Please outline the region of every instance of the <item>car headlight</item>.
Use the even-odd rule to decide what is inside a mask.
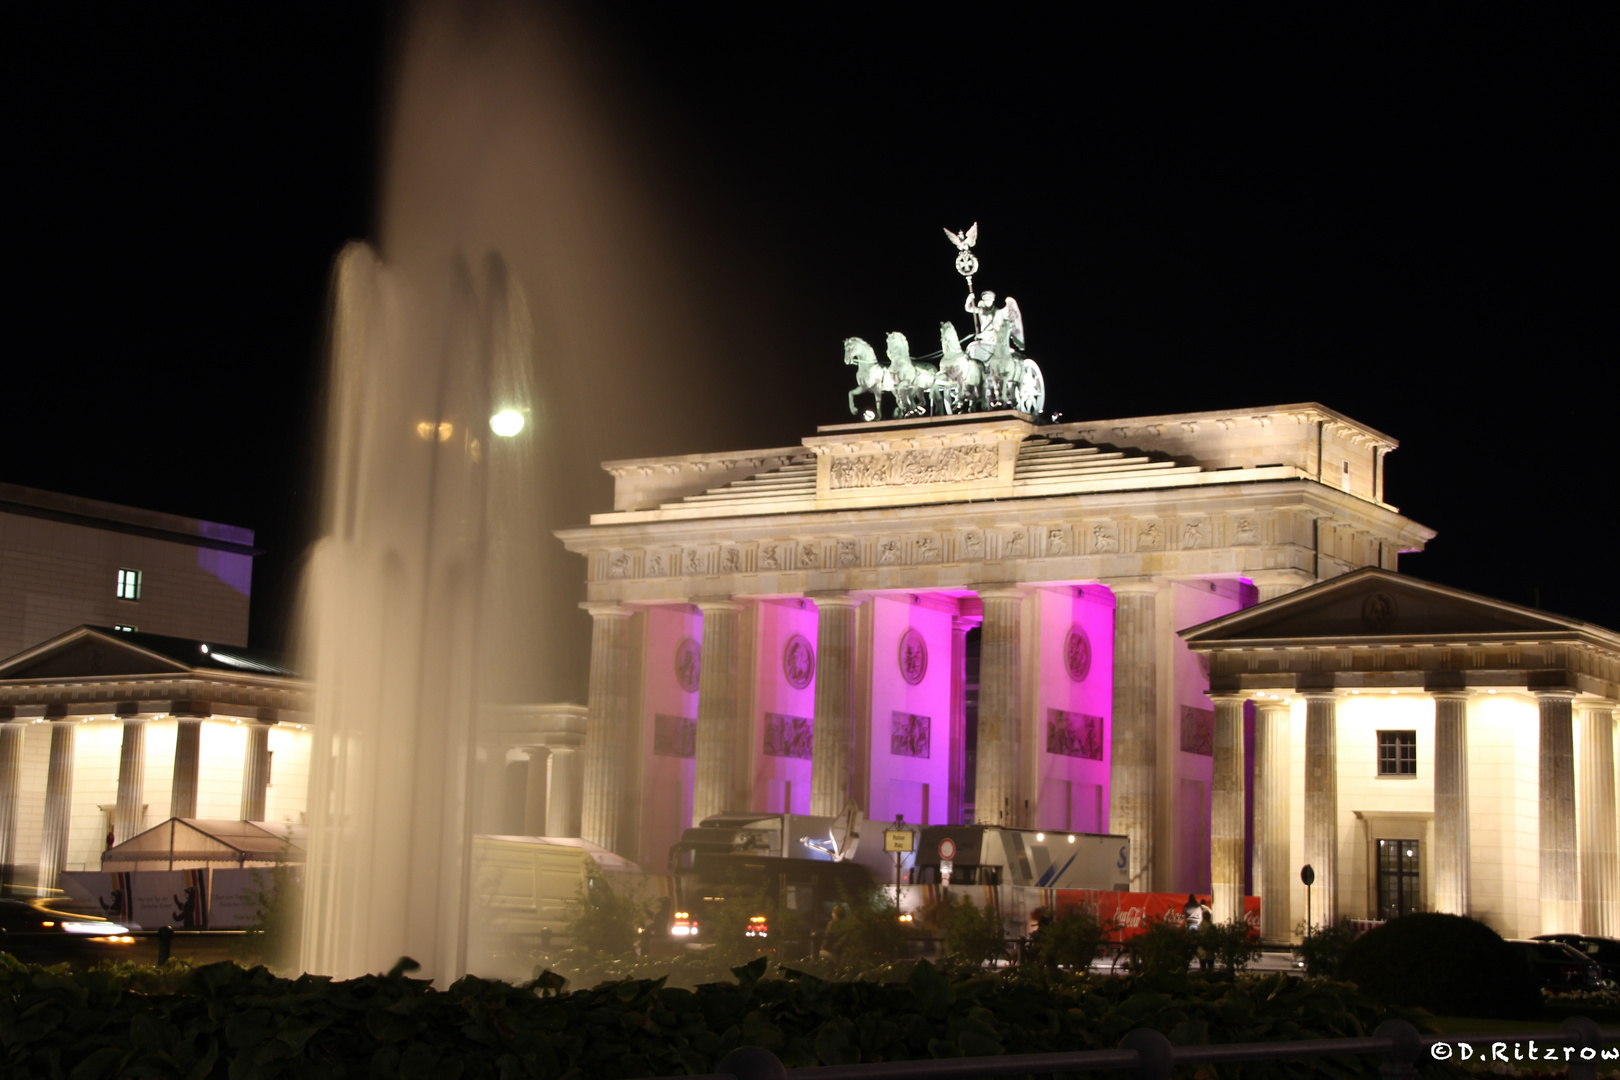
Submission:
[[[105,935],[121,935],[129,933],[129,928],[119,924],[107,922],[64,921],[60,925],[63,930],[70,933]]]

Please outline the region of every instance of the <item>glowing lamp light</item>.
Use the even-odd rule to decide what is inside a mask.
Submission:
[[[875,413],[871,410],[864,410],[862,414],[863,421],[873,421],[876,417]]]
[[[1067,839],[1067,843],[1074,844],[1076,841],[1076,835],[1070,834]]]
[[[1036,838],[1037,842],[1041,842],[1045,840],[1045,836],[1044,832],[1038,832]]]
[[[525,419],[521,412],[513,409],[506,409],[492,416],[490,420],[491,429],[497,436],[506,437],[511,437],[520,433],[525,425]]]

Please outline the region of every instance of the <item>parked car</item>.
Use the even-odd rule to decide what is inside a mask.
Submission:
[[[1508,939],[1507,943],[1520,953],[1540,985],[1550,991],[1572,991],[1601,990],[1603,986],[1603,974],[1600,966],[1584,954],[1567,945],[1558,942],[1526,939]]]
[[[49,899],[0,898],[0,951],[27,963],[46,964],[67,963],[75,967],[86,967],[104,959],[127,959],[136,940],[127,927],[98,916],[77,913],[56,907]]]
[[[1599,965],[1606,980],[1611,983],[1620,984],[1620,939],[1568,933],[1535,935],[1534,940],[1560,943],[1571,947]]]

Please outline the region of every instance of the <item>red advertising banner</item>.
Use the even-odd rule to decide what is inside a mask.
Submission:
[[[1117,921],[1120,929],[1110,940],[1123,942],[1140,934],[1149,921],[1166,920],[1177,926],[1184,923],[1183,909],[1188,900],[1188,893],[1135,893],[1092,890],[1059,890],[1056,895],[1056,906],[1061,911],[1078,906],[1084,906],[1094,911],[1105,922],[1111,918]],[[1243,902],[1244,919],[1257,931],[1259,927],[1260,897],[1247,896]],[[1192,894],[1207,906],[1213,900],[1209,894]]]

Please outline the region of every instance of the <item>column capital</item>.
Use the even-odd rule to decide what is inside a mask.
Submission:
[[[1531,694],[1539,701],[1545,701],[1568,700],[1572,702],[1579,692],[1573,688],[1550,688],[1548,689],[1531,689]]]
[[[1476,696],[1476,692],[1464,689],[1437,689],[1425,692],[1432,699],[1438,701],[1442,700],[1453,701],[1467,701]]]
[[[1152,580],[1131,579],[1116,581],[1106,581],[1102,583],[1116,595],[1125,594],[1155,594],[1164,588],[1162,583]]]
[[[1314,690],[1305,690],[1295,691],[1293,696],[1300,697],[1308,703],[1315,702],[1337,702],[1341,697],[1345,696],[1341,691],[1312,689]]]
[[[803,596],[816,604],[818,609],[826,607],[856,609],[865,601],[861,598],[843,590],[819,590],[817,591],[807,591]]]
[[[1005,582],[994,582],[974,585],[970,586],[981,599],[1013,599],[1022,600],[1029,590],[1021,587],[1017,583]]]
[[[1613,712],[1620,708],[1620,703],[1607,699],[1598,698],[1576,701],[1575,707],[1586,713],[1597,712]]]
[[[717,596],[694,597],[688,601],[706,615],[711,612],[725,613],[730,612],[741,612],[747,605],[729,597]]]
[[[1230,702],[1235,701],[1241,703],[1250,699],[1250,694],[1240,690],[1211,690],[1206,694],[1213,702]],[[1256,699],[1257,707],[1260,699]]]
[[[627,618],[635,613],[632,609],[616,602],[586,601],[578,603],[579,608],[591,614],[593,618]]]

